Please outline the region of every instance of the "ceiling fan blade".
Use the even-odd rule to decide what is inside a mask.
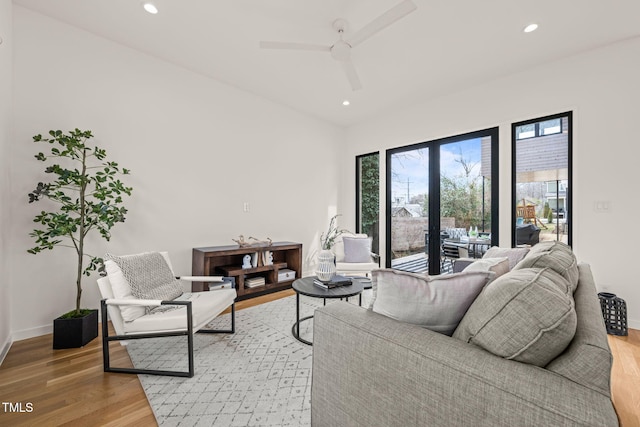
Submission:
[[[313,44],[301,43],[283,42],[267,41],[260,41],[259,47],[265,49],[286,49],[316,51],[323,51],[330,52],[330,46],[317,45]]]
[[[347,41],[351,47],[354,47],[372,36],[381,30],[389,26],[398,20],[415,10],[418,7],[410,0],[405,0],[378,17],[353,34]]]
[[[342,65],[344,71],[349,81],[353,91],[358,90],[362,88],[362,84],[355,68],[352,61],[348,60],[349,61],[340,61]]]

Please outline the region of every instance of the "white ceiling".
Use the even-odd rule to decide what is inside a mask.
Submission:
[[[347,126],[377,115],[472,86],[547,62],[640,35],[640,0],[415,0],[416,10],[353,49],[352,58],[363,85],[361,90],[353,92],[340,66],[328,53],[318,52],[258,49],[259,41],[287,41],[331,45],[339,38],[331,25],[336,18],[345,18],[350,24],[346,37],[397,4],[401,0],[151,0],[161,11],[156,15],[145,13],[140,0],[13,0],[20,5],[159,58],[341,126]],[[537,31],[526,34],[521,30],[532,21],[540,25]],[[344,99],[352,101],[350,107],[341,106]]]

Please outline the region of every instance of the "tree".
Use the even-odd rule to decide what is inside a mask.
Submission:
[[[480,173],[473,173],[478,163],[471,163],[464,159],[462,152],[460,152],[456,162],[460,163],[464,172],[456,176],[441,175],[441,216],[446,217],[455,217],[460,223],[456,225],[467,228],[472,225],[479,225],[482,221],[482,189],[480,184],[482,180]]]
[[[378,239],[379,209],[379,154],[362,156],[360,168],[361,172],[361,186],[360,190],[361,210],[361,230],[371,236],[373,241],[377,243]],[[377,251],[376,246],[372,250]]]
[[[119,167],[118,163],[105,161],[106,151],[96,146],[90,146],[85,142],[93,137],[91,131],[83,131],[76,129],[65,134],[61,130],[49,131],[50,138],[43,138],[40,134],[33,137],[33,141],[38,143],[45,142],[53,145],[48,156],[41,152],[34,156],[39,161],[46,162],[52,160],[65,162],[66,167],[56,163],[46,167],[45,172],[52,175],[52,181],[45,183],[39,182],[34,190],[28,194],[29,204],[46,198],[56,204],[57,208],[50,211],[41,211],[33,220],[43,226],[28,234],[36,240],[36,245],[27,251],[32,254],[36,254],[46,249],[51,250],[57,246],[74,248],[77,256],[76,295],[76,309],[65,316],[78,317],[83,314],[80,308],[82,289],[81,283],[83,275],[89,276],[91,272],[102,268],[102,259],[85,253],[85,237],[92,231],[98,231],[102,237],[108,241],[111,237],[110,230],[116,223],[125,221],[127,210],[123,205],[122,195],[131,196],[132,187],[126,187],[118,178],[119,174],[127,175],[131,171]],[[85,256],[89,261],[85,267]]]

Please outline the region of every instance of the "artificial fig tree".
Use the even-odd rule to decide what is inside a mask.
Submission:
[[[49,211],[43,211],[33,219],[42,226],[34,229],[29,235],[35,239],[36,246],[27,251],[32,254],[36,254],[46,249],[51,250],[56,246],[73,248],[77,254],[76,301],[76,308],[62,317],[81,317],[84,313],[81,309],[82,279],[83,275],[89,276],[92,271],[103,269],[102,258],[85,253],[85,239],[89,233],[97,232],[109,242],[111,236],[110,230],[116,223],[124,222],[127,210],[123,205],[123,195],[130,196],[133,188],[125,186],[120,180],[118,176],[130,174],[130,170],[120,167],[116,162],[106,161],[106,151],[96,146],[91,146],[88,142],[93,136],[91,132],[77,129],[64,133],[59,130],[50,130],[48,139],[39,134],[33,137],[35,143],[47,143],[51,145],[48,156],[41,152],[34,156],[37,160],[50,163],[44,171],[52,176],[49,182],[39,182],[34,190],[28,194],[29,203],[47,199],[57,205]]]

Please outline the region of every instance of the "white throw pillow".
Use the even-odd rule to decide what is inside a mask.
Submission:
[[[343,239],[345,256],[344,258],[344,262],[349,263],[366,263],[371,262],[371,249],[372,243],[371,238],[355,237],[344,237]]]
[[[345,249],[343,239],[347,237],[367,238],[368,236],[365,234],[354,234],[349,232],[345,232],[337,237],[333,246],[331,249],[334,254],[335,254],[336,258],[336,262],[344,262],[345,258]]]
[[[460,321],[477,296],[488,282],[492,279],[495,273],[487,271],[481,272],[464,272],[448,275],[432,276],[389,269],[382,269],[372,271],[373,300],[370,307],[373,311],[400,321],[417,325],[448,335],[452,334]]]

